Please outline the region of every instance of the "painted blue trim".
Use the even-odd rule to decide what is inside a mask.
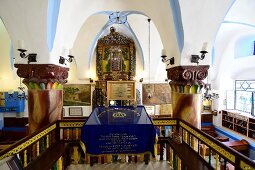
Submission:
[[[97,42],[99,38],[102,34],[110,25],[111,25],[108,21],[101,29],[97,34],[94,39],[90,46],[90,48],[88,58],[88,66],[90,69],[90,65],[93,54],[97,44]]]
[[[233,140],[239,140],[243,139],[241,137],[237,138],[239,137],[234,134],[230,132],[227,132],[220,128],[216,126],[214,126],[216,131],[217,133],[217,131],[230,138]]]
[[[223,20],[225,19],[227,14],[228,14],[230,10],[233,6],[236,1],[237,0],[233,0],[226,12]]]
[[[169,0],[171,9],[172,9],[172,13],[174,22],[176,35],[179,48],[180,53],[183,49],[184,45],[184,33],[182,21],[181,12],[179,2],[179,0]]]
[[[240,140],[244,139],[242,137],[228,131],[226,131],[223,129],[217,126],[214,126],[216,132],[219,131],[217,132],[221,133],[226,136],[234,140]],[[252,140],[247,140],[247,139],[246,137],[245,141],[246,139],[249,143],[249,148],[253,150],[255,150],[255,142],[251,141]]]
[[[212,126],[213,124],[209,122],[207,123],[201,123],[202,128],[204,126]]]
[[[101,29],[97,34],[90,46],[88,62],[88,66],[90,69],[90,65],[94,51],[96,47],[97,43],[98,40],[105,30],[106,30],[112,25],[114,25],[108,21]],[[127,21],[125,24],[123,24],[130,32],[132,36],[132,37],[134,40],[138,50],[139,50],[140,53],[142,58],[142,64],[144,68],[144,57],[142,49],[140,44],[135,34],[132,29],[128,23]]]
[[[10,64],[11,69],[13,70],[14,68],[14,60],[15,56],[14,58],[13,46],[12,41],[10,41],[9,50]]]
[[[133,14],[138,14],[143,15],[147,17],[149,17],[147,15],[139,11],[122,11],[119,13],[126,15],[127,16]],[[91,15],[100,14],[105,14],[109,16],[111,14],[116,12],[118,11],[99,11],[101,12],[97,12]]]
[[[96,47],[96,44],[99,38],[107,28],[116,23],[111,22],[108,20],[107,22],[101,29],[97,34],[90,46],[89,50],[88,59],[88,66],[90,69],[90,65],[94,51]],[[130,32],[134,41],[136,45],[137,49],[141,55],[142,59],[142,65],[144,69],[144,57],[142,49],[140,44],[136,35],[127,21],[125,24],[123,24]],[[128,15],[134,14],[138,14],[143,15],[147,17],[148,16],[143,13],[138,11],[124,11],[120,12],[121,17],[123,15],[129,16]],[[92,15],[99,14],[104,14],[109,15],[117,11],[102,11],[94,14]]]
[[[60,5],[61,0],[48,0],[48,8],[47,25],[47,40],[49,53],[52,50],[54,42],[56,31],[58,18]]]
[[[141,44],[140,44],[136,35],[133,30],[130,26],[128,22],[127,22],[123,25],[126,26],[129,31],[130,31],[132,36],[134,40],[138,50],[141,55],[142,59],[142,63],[143,69],[145,67],[144,64],[144,58],[143,51],[141,47]]]
[[[214,64],[215,56],[215,49],[213,45],[211,53],[211,60],[212,66]]]
[[[236,24],[243,25],[251,27],[254,27],[255,29],[255,25],[241,22],[231,21],[224,21],[221,23],[226,24]]]
[[[253,55],[255,55],[255,40],[254,43],[254,48]]]

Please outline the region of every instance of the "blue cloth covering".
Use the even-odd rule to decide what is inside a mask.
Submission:
[[[136,154],[143,153],[149,151],[154,155],[154,144],[155,140],[156,132],[151,120],[143,106],[132,107],[128,106],[123,107],[96,107],[90,115],[87,121],[82,128],[81,137],[82,142],[85,144],[87,153],[95,155],[102,154]]]

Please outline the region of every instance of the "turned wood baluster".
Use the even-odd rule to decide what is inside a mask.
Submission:
[[[36,156],[39,156],[40,152],[40,145],[39,140],[36,144]]]
[[[181,160],[178,156],[177,158],[177,169],[180,170],[181,170]]]
[[[78,134],[79,136],[79,129],[77,127],[75,130],[76,135],[75,133],[76,138],[74,139],[78,140],[79,138]]]
[[[27,150],[24,150],[24,162],[23,165],[24,163],[24,167],[27,167]]]
[[[219,155],[217,154],[215,155],[216,163],[216,170],[218,170],[219,162]]]
[[[49,135],[47,133],[46,140],[46,148],[49,148]]]

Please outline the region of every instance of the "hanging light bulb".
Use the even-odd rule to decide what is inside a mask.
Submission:
[[[149,41],[148,45],[148,49],[149,63],[149,85],[148,96],[147,96],[150,100],[152,97],[152,90],[150,82],[150,69],[151,71],[150,64],[150,23],[151,19],[149,17],[148,19],[148,32],[149,30],[148,37],[148,43]]]

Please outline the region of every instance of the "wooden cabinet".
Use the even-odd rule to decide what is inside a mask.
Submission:
[[[241,114],[228,111],[223,110],[222,113],[222,126],[226,127],[227,128],[237,132],[244,135],[255,139],[255,118],[252,118],[242,115]]]
[[[201,113],[201,121],[202,125],[204,123],[211,123],[212,125],[213,121],[213,114],[211,113]]]
[[[249,123],[248,132],[248,136],[254,139],[255,139],[255,117],[254,119],[250,118],[249,119]]]
[[[233,117],[228,115],[228,112],[226,111],[222,111],[222,126],[223,126],[232,130],[233,130]]]

